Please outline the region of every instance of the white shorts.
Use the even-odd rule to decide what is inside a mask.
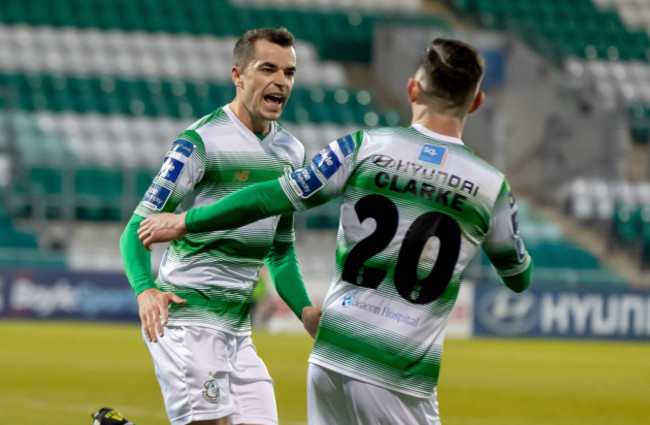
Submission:
[[[263,362],[257,353],[249,335],[240,337],[206,327],[167,326],[163,337],[156,343],[149,342],[143,337],[153,358],[156,376],[160,385],[168,417],[172,425],[184,425],[194,421],[211,420],[229,416],[233,425],[245,423],[249,424],[278,425],[277,409],[273,388],[273,382]]]
[[[308,365],[307,382],[308,425],[411,425],[440,425],[438,407],[435,390],[431,398],[419,398],[396,392],[354,379],[314,364]]]

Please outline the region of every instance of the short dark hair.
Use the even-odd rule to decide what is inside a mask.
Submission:
[[[435,38],[420,61],[419,69],[423,69],[424,73],[425,93],[445,100],[453,107],[461,106],[471,101],[483,77],[485,65],[484,59],[478,51],[466,43],[456,40]]]
[[[233,65],[238,67],[243,70],[255,56],[255,43],[259,40],[266,40],[272,43],[277,44],[283,47],[289,47],[295,45],[295,38],[292,33],[283,27],[275,29],[273,28],[261,28],[249,30],[238,39],[235,45],[233,53]]]

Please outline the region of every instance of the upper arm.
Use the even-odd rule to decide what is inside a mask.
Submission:
[[[532,267],[532,262],[519,232],[517,206],[515,199],[505,178],[497,198],[490,222],[490,226],[483,245],[485,253],[497,270],[498,274],[510,288],[519,292],[528,286]]]
[[[205,148],[200,136],[194,131],[189,130],[183,133],[173,142],[164,159],[163,165],[137,207],[135,213],[143,217],[162,212],[173,212],[183,200],[194,188],[197,183],[202,180],[205,169]]]
[[[354,168],[354,157],[358,149],[357,138],[362,137],[360,132],[353,135],[347,135],[332,142],[324,148],[303,168],[287,175],[280,179],[283,190],[299,212],[322,204],[340,195],[344,190],[346,183]]]

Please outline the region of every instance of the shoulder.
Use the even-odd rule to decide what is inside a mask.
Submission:
[[[226,112],[224,110],[222,106],[215,110],[215,111],[200,118],[187,128],[187,130],[192,130],[198,132],[202,132],[206,128],[214,126],[223,125],[227,125],[232,123]]]
[[[293,159],[301,161],[304,157],[305,153],[305,149],[303,143],[286,128],[283,125],[276,121],[274,125],[276,126],[275,132],[275,136],[273,142],[276,146],[280,146],[292,153]]]

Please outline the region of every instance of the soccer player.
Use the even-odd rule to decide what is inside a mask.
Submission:
[[[136,293],[145,341],[151,353],[171,425],[200,424],[250,424],[275,425],[278,421],[272,381],[251,340],[250,311],[253,291],[261,264],[265,261],[280,295],[313,336],[320,316],[320,308],[312,307],[304,286],[294,251],[293,212],[279,214],[238,229],[200,232],[171,243],[163,257],[157,279],[151,275],[151,255],[138,240],[137,229],[144,218],[163,212],[182,211],[211,203],[253,183],[270,180],[303,167],[306,161],[303,145],[274,120],[279,119],[292,90],[296,65],[293,35],[285,29],[251,29],[236,42],[233,55],[232,80],[237,90],[233,101],[194,123],[172,143],[160,171],[137,207],[120,240],[120,247],[127,276]]]
[[[191,233],[236,227],[274,214],[306,210],[338,196],[343,196],[336,252],[336,264],[332,285],[326,297],[308,371],[308,413],[310,425],[389,424],[440,424],[436,388],[440,369],[445,323],[457,296],[463,271],[481,246],[508,288],[520,293],[530,284],[532,265],[517,228],[517,206],[505,175],[478,157],[460,140],[467,116],[479,108],[485,96],[479,89],[484,71],[484,60],[474,48],[460,41],[435,38],[426,51],[414,76],[408,80],[407,89],[412,111],[411,126],[360,131],[334,141],[316,155],[308,166],[271,181],[252,186],[214,203],[179,215],[167,214],[150,217],[141,224],[138,235],[145,246]]]

